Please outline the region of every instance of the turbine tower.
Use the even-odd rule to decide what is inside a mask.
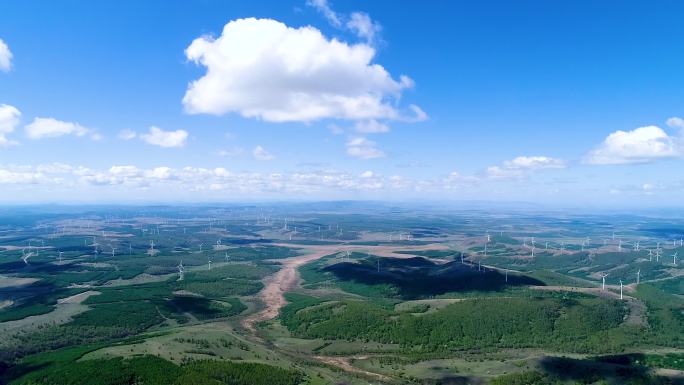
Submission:
[[[637,272],[637,277],[636,284],[639,285],[640,281],[640,268]]]
[[[623,282],[621,278],[620,280],[620,300],[624,299],[623,298]]]
[[[605,289],[605,279],[608,275],[607,273],[605,274],[601,274],[602,280],[602,291],[606,290]]]

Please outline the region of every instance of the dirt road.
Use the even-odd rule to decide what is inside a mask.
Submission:
[[[280,309],[287,304],[283,294],[293,289],[299,282],[298,268],[303,265],[334,253],[345,251],[361,251],[384,257],[409,258],[413,255],[396,253],[398,251],[446,250],[446,245],[438,244],[411,246],[376,246],[354,245],[304,245],[283,243],[274,245],[305,250],[306,254],[299,256],[275,261],[283,266],[278,272],[266,279],[265,286],[258,294],[259,300],[265,305],[264,309],[244,319],[241,324],[253,333],[257,323],[275,318],[279,313]]]

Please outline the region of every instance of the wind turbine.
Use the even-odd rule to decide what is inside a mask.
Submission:
[[[601,274],[602,280],[602,290],[605,290],[605,279],[608,275],[607,273],[605,274]]]
[[[678,252],[674,252],[673,256],[672,254],[673,260],[673,265],[677,266],[677,262]]]
[[[204,243],[200,243],[199,246],[199,252],[201,253],[202,252],[203,244]]]
[[[622,241],[623,240],[619,239],[618,246],[618,252],[621,252],[622,250]]]
[[[208,260],[208,270],[211,270],[211,266],[212,262],[210,258]]]
[[[116,248],[114,247],[112,247],[112,251],[111,252],[113,258],[115,255]]]
[[[548,249],[549,242],[547,242],[549,241],[545,242],[545,250],[549,250]]]
[[[636,283],[638,286],[640,282],[640,268],[637,272],[637,276]]]
[[[60,263],[62,262],[62,258],[63,252],[59,251],[59,254],[58,259]]]
[[[635,252],[639,252],[640,247],[640,243],[638,240],[634,245],[634,250]]]
[[[227,252],[225,254],[225,258],[226,262],[229,262],[230,257],[229,256]]]
[[[649,254],[649,261],[652,261],[653,254],[652,250],[649,249],[648,252],[649,250],[648,256]]]
[[[562,256],[564,253],[564,242],[561,242],[560,252]]]
[[[620,300],[624,299],[623,298],[623,282],[621,278],[620,280]]]

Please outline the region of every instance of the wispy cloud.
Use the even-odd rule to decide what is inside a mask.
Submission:
[[[262,161],[266,161],[275,159],[275,156],[273,155],[261,146],[257,145],[253,150],[252,152],[253,156],[256,160]]]
[[[348,140],[346,144],[347,148],[347,154],[352,157],[360,159],[371,159],[385,157],[385,153],[376,147],[376,143],[364,137],[353,137]]]
[[[25,127],[25,131],[28,138],[36,140],[48,138],[55,138],[68,135],[71,135],[79,137],[88,136],[94,140],[98,140],[102,137],[93,129],[82,126],[79,123],[63,121],[52,118],[42,118],[38,117]]]

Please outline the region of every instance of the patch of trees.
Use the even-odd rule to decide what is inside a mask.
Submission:
[[[144,356],[127,359],[121,358],[78,361],[37,370],[12,383],[18,385],[127,385],[134,384],[157,385],[218,385],[222,384],[239,385],[297,385],[305,378],[299,372],[263,364],[251,363],[239,363],[212,360],[190,361],[180,366],[163,359],[152,356]]]
[[[291,302],[281,312],[281,321],[291,332],[299,337],[350,340],[370,340],[378,342],[399,344],[407,351],[437,352],[489,348],[548,348],[561,351],[590,352],[618,351],[631,342],[628,332],[617,333],[626,311],[619,302],[598,299],[504,298],[473,299],[455,303],[434,312],[420,315],[398,312],[369,302],[349,300],[323,303],[319,299],[304,296],[288,297]]]

